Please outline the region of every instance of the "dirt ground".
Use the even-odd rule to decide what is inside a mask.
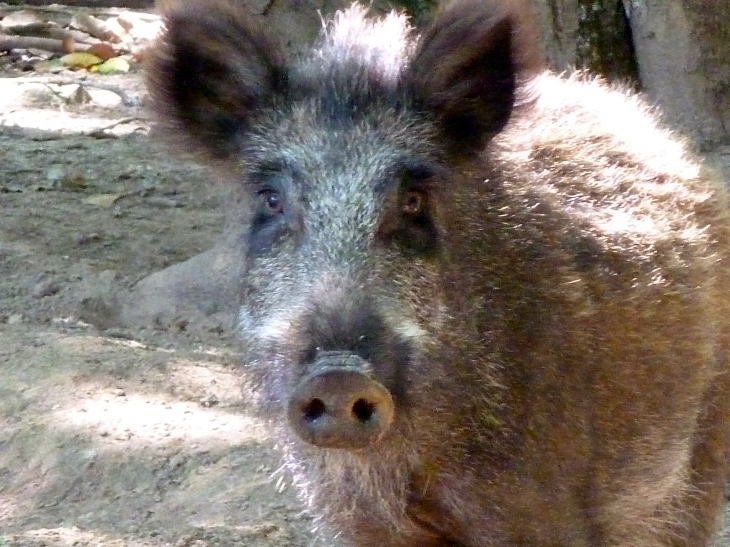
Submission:
[[[121,76],[1,74],[0,83],[0,547],[181,546],[249,545],[258,547],[307,545],[309,524],[284,476],[279,475],[275,447],[249,414],[236,382],[236,346],[229,329],[214,321],[203,325],[187,325],[185,321],[135,330],[114,329],[100,330],[82,321],[84,300],[107,285],[130,285],[145,275],[208,249],[221,232],[220,190],[203,169],[170,154],[150,142],[139,72]],[[124,96],[123,103],[105,107],[93,103],[70,105],[59,99],[53,85],[79,82],[92,91],[100,86]]]
[[[138,71],[123,76],[0,74],[0,547],[134,547],[172,545],[182,547],[252,546],[256,547],[308,545],[310,521],[302,512],[287,477],[277,472],[276,448],[250,413],[237,387],[235,341],[224,321],[192,325],[183,320],[137,329],[99,329],[82,320],[86,298],[113,285],[129,286],[146,275],[208,249],[218,237],[223,223],[219,189],[204,169],[166,152],[148,138],[149,125]],[[70,105],[60,99],[54,85],[74,82],[120,96],[123,100]],[[710,158],[728,168],[730,154]]]

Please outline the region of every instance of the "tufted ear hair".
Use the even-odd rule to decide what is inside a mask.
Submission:
[[[229,157],[235,148],[237,136],[245,131],[257,109],[285,92],[287,72],[281,45],[277,43],[270,32],[264,32],[261,23],[241,7],[242,2],[234,0],[216,0],[209,2],[194,0],[180,0],[166,3],[163,15],[165,30],[157,46],[153,50],[146,69],[153,108],[173,139],[180,140],[191,149],[206,156],[221,159]]]
[[[454,0],[439,11],[421,36],[406,76],[407,85],[418,107],[433,114],[451,151],[457,154],[471,154],[482,148],[488,140],[503,129],[510,117],[520,94],[521,85],[541,68],[543,63],[532,14],[525,0]]]

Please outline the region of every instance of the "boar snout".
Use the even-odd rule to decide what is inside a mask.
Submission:
[[[303,440],[318,447],[327,448],[356,449],[365,447],[379,440],[391,425],[395,412],[393,398],[388,389],[370,376],[368,362],[355,355],[347,352],[333,352],[319,357],[315,362],[310,373],[302,379],[292,394],[288,404],[288,418],[293,431]]]

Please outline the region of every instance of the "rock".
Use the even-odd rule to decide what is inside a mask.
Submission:
[[[53,295],[59,292],[61,285],[57,280],[52,279],[40,278],[31,289],[31,295],[35,298],[41,298]]]

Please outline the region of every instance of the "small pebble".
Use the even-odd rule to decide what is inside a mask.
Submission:
[[[22,323],[24,321],[24,317],[22,314],[16,313],[18,314],[11,314],[7,319],[7,324],[10,325],[14,325]]]
[[[97,241],[101,240],[101,234],[94,232],[86,234],[78,234],[74,237],[74,241],[75,245],[80,246],[85,246],[93,241]]]
[[[146,199],[146,203],[152,206],[160,208],[177,208],[184,207],[184,203],[178,200],[173,199],[159,196],[153,196]]]
[[[200,405],[204,407],[209,408],[216,405],[220,402],[218,397],[214,394],[210,394],[203,397],[200,401]]]
[[[123,329],[111,328],[104,331],[104,334],[112,338],[122,339],[127,340],[134,340],[134,335],[130,332]]]

